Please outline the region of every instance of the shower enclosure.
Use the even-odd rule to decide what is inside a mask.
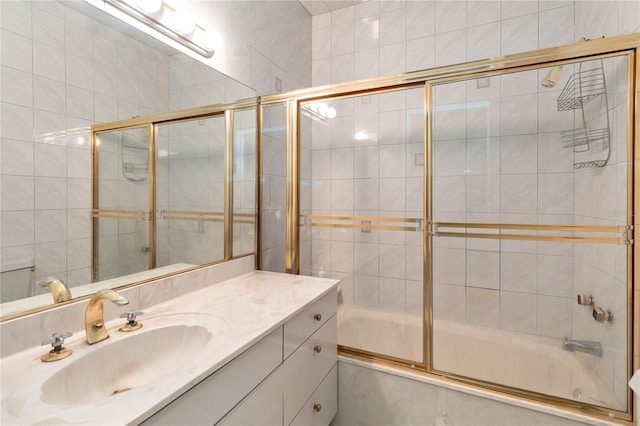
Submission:
[[[339,345],[343,355],[388,362],[451,380],[598,415],[632,420],[632,395],[627,386],[637,353],[638,330],[633,328],[634,215],[634,95],[638,40],[630,36],[472,63],[262,98],[262,268],[339,279]]]

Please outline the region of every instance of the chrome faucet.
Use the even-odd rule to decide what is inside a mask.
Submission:
[[[562,344],[562,348],[567,351],[578,351],[597,356],[602,356],[603,352],[602,343],[594,341],[578,340],[574,340],[564,337]]]
[[[64,282],[54,277],[49,276],[42,279],[36,283],[41,287],[49,287],[53,297],[54,303],[59,303],[64,302],[70,300],[72,296],[68,287]]]
[[[99,291],[92,297],[87,306],[85,316],[85,321],[86,339],[88,344],[93,344],[109,338],[109,335],[104,324],[104,304],[105,300],[109,300],[118,305],[125,305],[129,303],[127,299],[121,296],[115,291],[108,289],[104,289]]]

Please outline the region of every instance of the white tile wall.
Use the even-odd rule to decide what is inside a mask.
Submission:
[[[282,81],[282,91],[311,86],[311,58],[312,52],[311,17],[298,1],[273,1],[265,2],[244,0],[205,2],[190,0],[177,0],[171,4],[191,10],[198,16],[199,25],[217,31],[221,42],[213,58],[208,60],[197,58],[255,90],[260,95],[276,93],[276,78]]]
[[[639,6],[635,1],[585,1],[579,0],[559,3],[544,1],[424,1],[398,2],[371,0],[342,10],[340,20],[332,19],[332,12],[314,16],[312,22],[312,50],[313,86],[445,65],[573,43],[584,37],[591,38],[620,35],[638,31],[640,27]],[[347,34],[346,40],[337,43],[337,34]],[[355,61],[345,60],[344,55],[355,53]]]

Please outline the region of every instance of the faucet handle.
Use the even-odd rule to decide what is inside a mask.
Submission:
[[[64,339],[71,337],[73,334],[70,332],[64,332],[62,333],[54,333],[48,338],[41,343],[41,346],[48,345],[46,344],[51,344],[54,349],[60,347],[64,344]]]
[[[120,318],[127,318],[128,323],[129,322],[135,322],[136,319],[138,315],[142,315],[145,313],[141,311],[132,310],[128,310],[130,311],[124,313],[120,315]]]
[[[594,319],[598,322],[603,323],[606,321],[611,324],[614,320],[612,312],[610,309],[604,310],[603,308],[599,307],[594,307],[592,311],[592,315]]]
[[[52,348],[49,352],[42,356],[41,359],[43,362],[47,362],[56,361],[67,357],[72,354],[72,350],[63,347],[64,341],[67,338],[71,337],[73,334],[70,332],[65,332],[61,333],[54,333],[47,339],[42,342],[41,346],[51,344]]]
[[[120,328],[120,331],[127,332],[133,331],[138,329],[142,327],[142,323],[140,323],[136,320],[139,315],[145,314],[141,311],[130,310],[130,311],[124,313],[120,315],[120,318],[127,318],[127,324]]]

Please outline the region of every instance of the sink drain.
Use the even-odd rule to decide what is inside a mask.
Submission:
[[[112,396],[128,391],[132,389],[130,387],[126,387],[126,388],[119,389],[114,391],[113,392],[111,396]]]

